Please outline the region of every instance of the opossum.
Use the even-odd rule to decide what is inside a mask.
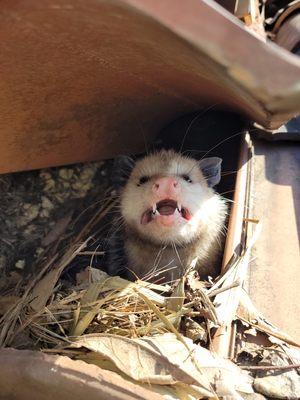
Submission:
[[[217,157],[205,158],[199,161],[171,150],[162,150],[153,154],[145,156],[135,162],[132,158],[125,156],[118,157],[115,162],[114,179],[119,195],[119,220],[114,233],[110,239],[108,247],[107,269],[110,275],[122,275],[132,280],[137,278],[149,280],[174,281],[182,276],[193,263],[200,276],[216,275],[216,262],[221,250],[222,236],[227,209],[225,200],[214,191],[213,187],[219,183],[221,174],[221,159]]]

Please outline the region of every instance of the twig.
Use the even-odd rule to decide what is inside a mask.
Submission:
[[[83,252],[79,252],[78,255],[101,255],[101,256],[105,254],[105,252],[103,251],[81,251]]]
[[[273,370],[280,370],[282,371],[292,369],[296,369],[300,368],[300,364],[289,364],[291,365],[277,366],[272,365],[270,366],[243,366],[239,365],[240,369],[255,370],[253,371],[258,370],[266,371]]]
[[[214,291],[209,292],[208,296],[209,298],[212,297],[216,296],[216,295],[225,291],[231,289],[240,285],[240,281],[238,280],[232,283],[232,284],[225,287],[222,287],[218,289],[212,290]]]
[[[260,220],[259,219],[251,218],[243,218],[243,221],[248,222],[255,223],[253,224],[258,224]]]
[[[258,323],[254,323],[254,321],[249,320],[245,318],[244,318],[237,313],[236,318],[252,326],[258,330],[285,342],[286,343],[296,347],[300,348],[300,343],[295,342],[295,341],[290,338],[286,336],[284,336],[279,332],[277,332],[271,329],[269,329],[265,327]]]

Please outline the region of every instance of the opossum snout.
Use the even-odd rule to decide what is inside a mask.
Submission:
[[[172,177],[164,177],[156,180],[153,185],[152,190],[155,195],[159,197],[169,197],[176,196],[180,191],[180,185],[176,179]]]

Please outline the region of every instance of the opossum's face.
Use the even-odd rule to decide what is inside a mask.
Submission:
[[[219,212],[220,200],[211,187],[218,183],[220,179],[220,168],[221,160],[217,158],[208,158],[201,161],[186,157],[172,151],[163,151],[146,157],[136,162],[121,193],[121,212],[125,221],[129,227],[145,239],[160,244],[168,244],[172,243],[183,244],[190,242],[201,234],[210,221]]]

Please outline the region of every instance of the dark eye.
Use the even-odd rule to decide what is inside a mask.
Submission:
[[[143,177],[140,177],[138,185],[139,186],[144,184],[150,180],[150,177],[146,176],[141,176]]]
[[[192,181],[189,175],[185,174],[183,175],[182,176],[182,177],[186,182],[191,183],[192,183]]]

